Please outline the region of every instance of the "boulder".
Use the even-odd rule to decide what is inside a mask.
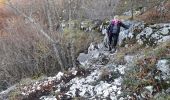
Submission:
[[[136,42],[137,40],[136,41],[136,36],[141,33],[145,26],[145,23],[144,22],[132,21],[125,21],[122,23],[124,23],[129,26],[129,29],[128,30],[122,29],[120,33],[119,40],[119,44],[121,45],[125,45],[126,44],[125,41],[131,40],[132,42],[132,40]]]
[[[157,64],[157,69],[161,71],[162,75],[161,78],[162,76],[163,80],[168,80],[170,77],[170,65],[168,60],[164,59],[165,60],[159,60]]]
[[[93,63],[91,61],[95,60],[93,59],[98,59],[100,55],[100,52],[97,50],[92,50],[94,51],[90,51],[88,54],[82,53],[81,52],[77,59],[81,65],[85,66],[91,64],[89,63]]]
[[[170,89],[169,87],[166,91],[166,93],[170,94]]]
[[[149,39],[147,38],[150,38],[153,32],[152,28],[148,27],[144,29],[141,33],[137,35],[136,39],[139,40],[137,42],[142,45],[142,44],[146,44],[149,43]]]
[[[170,27],[165,27],[161,29],[161,34],[166,35],[170,35]]]

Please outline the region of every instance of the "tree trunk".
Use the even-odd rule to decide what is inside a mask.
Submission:
[[[75,45],[74,47],[73,42],[71,42],[71,55],[72,63],[73,67],[78,67],[76,66],[75,55]]]
[[[44,0],[46,1],[46,5],[47,17],[49,25],[49,29],[51,33],[53,30],[52,17],[51,18],[50,7],[50,1],[48,0]]]
[[[134,17],[134,3],[133,2],[135,1],[131,0],[131,18],[133,21]]]
[[[69,19],[69,29],[71,29],[71,0],[69,0],[69,17],[68,15]]]

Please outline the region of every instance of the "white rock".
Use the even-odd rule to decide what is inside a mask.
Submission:
[[[95,50],[95,45],[92,43],[91,43],[88,49],[88,53],[91,51]]]
[[[110,96],[111,100],[117,100],[117,97],[115,95],[111,96],[113,95]]]
[[[118,67],[114,69],[117,70],[118,70],[120,74],[125,74],[125,68],[128,66],[124,65],[118,65]]]
[[[107,29],[102,29],[102,34],[105,34],[103,35],[107,34]]]
[[[39,99],[42,100],[57,100],[55,96],[43,96]]]
[[[39,86],[38,85],[36,89],[38,90],[41,90],[41,87]]]
[[[97,93],[97,95],[103,94],[104,92],[104,90],[106,90],[109,86],[110,88],[111,84],[105,83],[101,81],[99,85],[98,83],[97,87],[96,85],[94,89]],[[105,95],[109,95],[108,92],[105,91],[106,92]]]
[[[71,74],[76,75],[77,73],[77,71],[75,71]]]
[[[146,86],[145,89],[147,89],[151,94],[153,91],[153,86]]]
[[[124,15],[131,16],[132,14],[131,10],[128,11],[123,13]]]
[[[56,76],[58,81],[59,80],[61,79],[61,78],[64,74],[65,73],[59,72]]]
[[[170,41],[170,36],[164,36],[162,39],[158,40],[158,44],[159,43]]]
[[[119,33],[119,36],[120,34],[118,43],[119,45],[122,44],[123,39],[127,38],[128,36],[129,38],[129,31],[128,30],[124,30]],[[131,37],[131,36],[130,35],[130,37]]]
[[[126,99],[122,97],[118,100],[124,100]]]
[[[116,93],[119,95],[122,93],[120,90]]]
[[[115,79],[114,80],[114,85],[121,85],[121,84],[123,80],[120,76],[119,78]]]
[[[137,37],[139,40],[140,38],[140,36],[145,34],[146,36],[147,37],[153,33],[153,29],[149,27],[145,28]]]
[[[162,29],[161,32],[162,34],[167,35],[169,33],[170,33],[169,29],[170,31],[170,26],[169,28],[167,27],[166,27]]]
[[[166,60],[159,60],[157,64],[157,69],[162,71],[163,77],[163,79],[166,79],[170,77],[170,65],[167,63],[170,61]]]
[[[128,63],[132,63],[133,61],[134,56],[130,55],[128,55],[124,57],[124,60]]]

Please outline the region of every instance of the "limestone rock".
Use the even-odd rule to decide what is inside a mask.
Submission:
[[[166,80],[170,78],[170,65],[168,60],[159,60],[157,64],[157,69],[161,71],[162,75],[162,77],[165,81]]]

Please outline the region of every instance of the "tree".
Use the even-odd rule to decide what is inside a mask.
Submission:
[[[41,34],[42,35],[51,43],[55,52],[55,54],[57,58],[60,65],[61,70],[63,71],[65,70],[64,66],[64,62],[62,62],[66,59],[62,59],[62,57],[60,49],[59,42],[58,44],[59,41],[54,40],[49,34],[45,32],[43,28],[42,28],[40,23],[36,22],[36,20],[31,16],[29,16],[16,7],[10,2],[12,1],[8,1],[8,5],[12,8],[19,14],[30,22],[36,30],[40,32]],[[52,23],[51,16],[49,10],[49,1],[47,0],[47,5],[48,5],[46,9],[47,9],[47,14],[50,32],[54,31],[52,29]]]

